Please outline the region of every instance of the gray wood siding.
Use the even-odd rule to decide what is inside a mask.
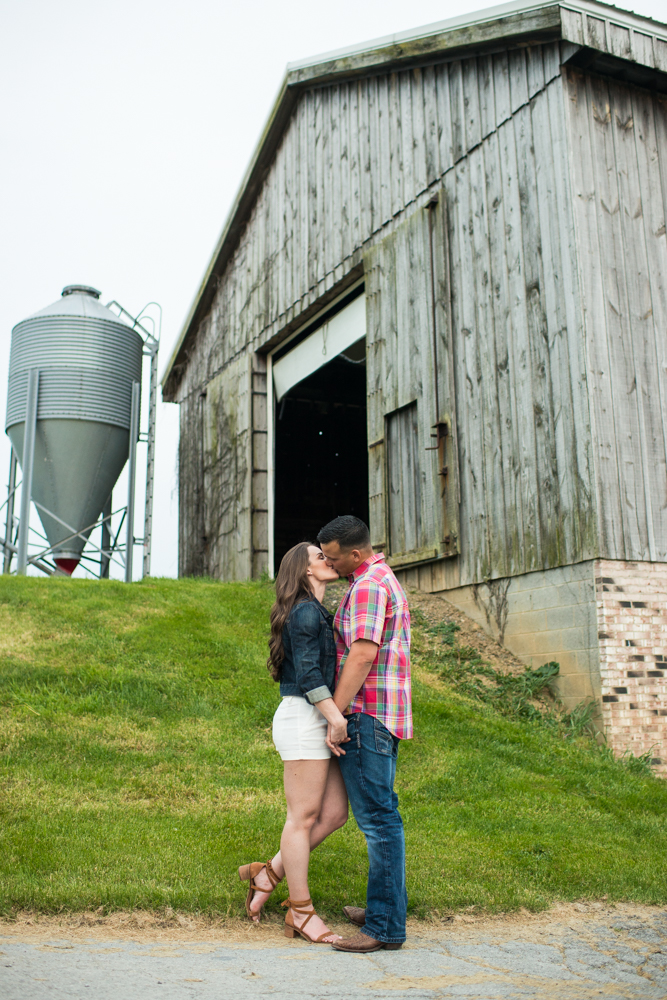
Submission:
[[[207,540],[206,571],[209,576],[226,579],[246,579],[252,574],[251,506],[252,467],[250,461],[252,450],[252,433],[251,356],[245,353],[208,383],[204,412],[204,458],[205,532]]]
[[[445,448],[450,437],[455,442],[455,410],[452,339],[449,304],[450,297],[445,206],[441,197],[436,204],[417,210],[368,252],[364,259],[367,306],[367,406],[368,440],[373,444],[368,461],[371,485],[371,530],[375,545],[384,546],[393,566],[457,553],[458,471],[455,448]],[[384,471],[377,469],[379,440],[383,440]],[[449,433],[438,449],[437,426]],[[449,467],[446,480],[440,474],[445,463]]]
[[[387,498],[389,554],[417,552],[424,547],[425,540],[422,528],[422,461],[418,405],[417,401],[386,417],[387,447]]]
[[[441,177],[560,73],[559,46],[557,42],[387,74],[305,91],[296,107],[237,250],[220,282],[214,303],[187,350],[188,355],[176,399],[200,388],[246,347],[259,348],[321,301],[361,261],[364,250],[401,221],[402,212],[429,198],[429,188],[439,183]]]
[[[667,557],[667,450],[665,438],[665,406],[667,399],[667,238],[665,231],[667,196],[667,107],[662,97],[570,68],[567,73],[571,165],[588,354],[587,362],[594,426],[600,556],[611,559],[664,561]]]
[[[450,208],[454,343],[457,354],[456,385],[461,486],[461,583],[512,575],[592,557],[596,544],[590,428],[571,197],[567,180],[568,168],[562,86],[559,78],[523,105],[444,179]]]
[[[202,576],[205,570],[204,487],[203,430],[203,413],[204,399],[200,393],[191,393],[180,403],[179,474],[179,576]]]
[[[597,553],[596,509],[584,335],[570,183],[564,90],[557,42],[308,90],[299,101],[237,250],[220,282],[214,303],[191,345],[177,398],[194,399],[203,387],[246,353],[260,349],[322,305],[382,242],[441,190],[449,214],[452,378],[460,474],[460,556],[412,571],[411,581],[434,590],[592,558]],[[386,540],[386,459],[383,430],[372,434],[369,424],[371,517],[375,541]],[[262,550],[259,524],[250,499],[244,508],[253,549]],[[396,307],[409,312],[415,301],[407,282]],[[250,435],[247,446],[247,468],[255,467]],[[221,490],[224,481],[212,477],[208,489]],[[223,561],[216,562],[216,573],[227,576]],[[197,430],[194,422],[183,429],[188,437]],[[180,450],[199,447],[194,438]]]

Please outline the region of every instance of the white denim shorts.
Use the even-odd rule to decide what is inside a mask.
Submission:
[[[283,760],[309,760],[330,758],[331,752],[325,742],[327,731],[327,721],[315,706],[302,696],[284,696],[276,712],[273,721],[273,740],[277,750]]]

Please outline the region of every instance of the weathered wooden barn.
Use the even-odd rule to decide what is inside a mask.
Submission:
[[[163,398],[180,403],[180,574],[242,579],[273,571],[283,551],[339,512],[369,517],[373,541],[410,586],[443,593],[528,662],[560,661],[562,697],[569,704],[594,696],[614,745],[653,752],[659,768],[667,758],[667,455],[664,406],[667,393],[667,26],[595,1],[513,3],[291,65],[164,377]]]

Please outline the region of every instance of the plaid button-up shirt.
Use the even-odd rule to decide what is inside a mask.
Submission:
[[[352,643],[361,638],[377,643],[379,649],[367,678],[347,710],[348,713],[360,712],[376,717],[392,734],[404,740],[413,736],[411,695],[410,660],[410,616],[406,597],[394,574],[381,553],[374,555],[361,564],[349,578],[350,586],[336,614],[334,624],[337,642],[337,681]]]

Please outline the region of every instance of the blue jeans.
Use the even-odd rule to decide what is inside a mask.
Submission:
[[[405,845],[403,825],[398,809],[398,797],[393,790],[399,741],[378,719],[363,713],[348,715],[348,735],[351,741],[342,745],[346,755],[338,758],[354,817],[366,840],[369,860],[369,871],[367,892],[365,934],[384,943],[401,943],[405,941],[407,901],[405,877]]]

